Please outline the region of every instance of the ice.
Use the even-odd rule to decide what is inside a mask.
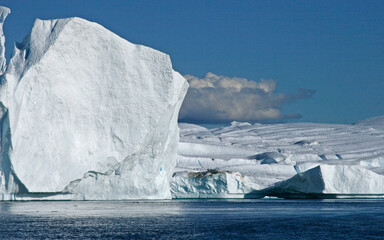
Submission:
[[[298,174],[293,177],[274,186],[266,190],[268,195],[277,196],[285,196],[304,197],[314,195],[316,196],[321,195],[328,195],[330,194],[338,196],[347,195],[352,198],[355,195],[384,195],[384,176],[375,173],[371,171],[358,166],[338,165],[319,165],[302,173]]]
[[[194,193],[199,191],[194,189],[198,180],[193,180],[188,173],[203,173],[210,169],[220,172],[235,172],[249,179],[254,185],[255,190],[248,193],[257,195],[273,187],[280,183],[311,170],[321,165],[320,172],[329,174],[329,183],[324,191],[317,194],[330,194],[327,190],[337,185],[341,188],[334,188],[333,194],[359,194],[363,196],[384,194],[379,181],[377,187],[371,188],[367,186],[376,186],[375,179],[380,179],[384,174],[384,147],[382,143],[384,139],[383,116],[365,120],[352,125],[342,124],[295,123],[275,124],[254,124],[233,122],[228,126],[219,128],[209,129],[191,124],[180,123],[180,130],[181,142],[176,172],[184,172],[183,179],[176,174],[173,180],[182,186],[181,192],[189,188]],[[362,179],[364,174],[368,174],[362,187],[358,192],[353,186]],[[320,182],[321,178],[311,177],[306,184]],[[210,177],[210,181],[200,181],[201,184],[216,185],[210,182],[215,178]],[[217,197],[216,190],[212,188],[212,197]],[[209,190],[204,190],[204,196],[209,197]],[[208,189],[208,186],[200,186],[200,189]],[[191,193],[188,197],[195,197]],[[245,197],[249,195],[244,192]],[[178,189],[173,187],[172,190]]]
[[[375,128],[384,128],[384,116],[378,116],[376,117],[375,117],[363,120],[364,121],[360,121],[356,123],[354,124],[358,126],[363,126]]]
[[[14,196],[27,196],[32,193],[51,193],[55,192],[69,194],[74,199],[121,199],[144,198],[171,198],[169,182],[176,162],[179,137],[177,122],[178,112],[188,87],[187,83],[181,75],[173,70],[169,56],[153,49],[128,42],[100,25],[80,18],[69,18],[56,20],[36,20],[31,32],[22,43],[16,44],[14,52],[0,87],[1,115],[1,153],[2,157],[0,191],[4,195],[11,193],[19,193]]]
[[[220,171],[209,169],[204,172],[178,172],[174,174],[172,183],[171,184],[172,197],[175,198],[244,198],[246,193],[247,194],[261,188],[259,186],[250,180],[247,176],[242,176],[239,172]],[[264,195],[257,195],[261,198]]]
[[[5,48],[5,37],[3,31],[3,25],[6,18],[10,13],[10,9],[5,7],[1,7],[0,5],[0,75],[2,75],[5,71],[6,67]]]

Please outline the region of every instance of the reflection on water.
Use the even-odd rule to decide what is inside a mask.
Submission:
[[[90,201],[46,202],[42,201],[32,202],[0,202],[0,239],[50,238],[74,238],[78,239],[97,238],[178,239],[203,239],[262,238],[284,239],[291,238],[295,239],[378,238],[384,235],[382,227],[384,223],[384,201],[376,200],[363,201],[359,200],[302,200],[298,201],[292,200],[171,200],[167,201]]]
[[[128,217],[128,218],[140,216],[174,215],[180,213],[180,204],[173,202],[169,201],[142,201],[138,202],[132,201],[42,201],[20,202],[0,202],[0,214],[35,216],[37,217],[41,216],[48,217]]]

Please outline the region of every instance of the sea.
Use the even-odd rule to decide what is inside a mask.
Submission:
[[[0,239],[200,239],[351,239],[384,239],[384,200],[292,200],[270,199],[239,199],[237,200],[178,200],[156,201],[36,201],[14,202],[0,202]]]

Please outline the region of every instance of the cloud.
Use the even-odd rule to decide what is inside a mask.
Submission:
[[[265,80],[263,79],[258,82],[248,80],[244,78],[230,77],[216,75],[212,73],[208,73],[201,79],[191,75],[184,75],[190,85],[188,92],[181,108],[179,117],[180,121],[207,123],[237,121],[247,121],[254,122],[258,121],[279,120],[291,118],[300,118],[300,114],[283,114],[281,109],[282,105],[302,99],[310,98],[315,92],[314,90],[300,89],[294,94],[289,94],[275,93],[276,83],[273,79]]]

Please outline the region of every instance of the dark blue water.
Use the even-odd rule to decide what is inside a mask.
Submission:
[[[384,201],[366,200],[333,200],[329,201],[313,200],[203,200],[196,201],[174,200],[172,201],[163,201],[83,202],[0,202],[0,239],[93,239],[97,238],[110,239],[384,239]]]

